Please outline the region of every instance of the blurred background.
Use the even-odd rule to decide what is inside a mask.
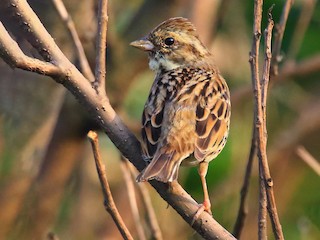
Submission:
[[[11,68],[0,58],[0,239],[44,239],[49,232],[53,232],[61,239],[122,239],[111,218],[104,209],[102,195],[89,142],[85,137],[89,129],[99,130],[96,124],[90,120],[85,111],[64,88],[47,77]],[[217,159],[211,162],[207,179],[212,202],[213,217],[223,226],[232,232],[239,205],[240,193],[249,154],[252,132],[253,107],[250,69],[248,61],[252,38],[253,1],[213,0],[119,0],[109,2],[107,65],[107,92],[113,106],[133,132],[139,137],[141,113],[155,74],[149,70],[147,56],[142,52],[129,47],[128,43],[145,35],[157,25],[169,17],[180,16],[189,18],[195,25],[203,42],[214,54],[216,63],[229,85],[232,97],[232,112],[231,131],[226,147]],[[285,237],[292,240],[307,239],[320,239],[320,180],[315,169],[310,167],[297,153],[297,147],[302,146],[319,161],[320,154],[320,6],[316,0],[296,0],[290,13],[284,36],[279,76],[272,79],[268,99],[268,156],[274,184],[276,201]],[[140,239],[130,206],[119,153],[103,132],[100,132],[100,143],[113,196],[121,215],[135,239]],[[63,0],[74,21],[92,68],[94,68],[97,1]],[[201,239],[165,201],[145,183],[150,195],[163,237],[167,239]],[[30,0],[29,3],[58,44],[71,61],[78,65],[78,60],[69,34],[50,0],[42,1]],[[257,239],[258,185],[258,169],[255,158],[248,199],[248,213],[241,239]],[[180,168],[179,182],[198,202],[202,202],[202,188],[196,168]],[[7,28],[14,32],[19,45],[29,56],[35,56],[36,52],[15,30],[14,24],[2,14],[1,19]],[[284,2],[267,0],[264,5],[264,19],[262,27],[266,27],[267,9],[274,3],[273,15],[275,22],[279,22]],[[140,215],[143,218],[145,211],[141,203],[141,194],[136,192]],[[150,239],[150,230],[143,219],[142,226],[147,239]],[[264,60],[261,52],[261,67]],[[268,230],[271,237],[271,225]]]

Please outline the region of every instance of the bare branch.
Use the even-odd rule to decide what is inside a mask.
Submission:
[[[271,71],[271,75],[274,76],[278,75],[278,65],[281,60],[282,60],[281,51],[281,47],[284,33],[286,24],[291,7],[292,6],[294,1],[292,0],[286,0],[286,2],[283,8],[283,9],[279,24],[276,25],[276,30],[274,44],[274,48],[272,62]]]
[[[315,7],[317,0],[304,0],[301,13],[295,28],[294,34],[293,34],[290,46],[288,53],[288,58],[292,59],[296,56],[300,49],[302,42],[311,19],[314,12]]]
[[[98,93],[104,93],[105,91],[106,66],[106,55],[107,33],[107,20],[108,22],[107,8],[108,0],[100,0],[99,2],[98,15],[98,33],[96,41],[97,42],[96,59],[95,76],[95,80],[93,84],[94,87]]]
[[[319,177],[320,175],[320,165],[319,161],[318,161],[302,146],[298,146],[296,150],[296,154],[313,170]]]
[[[278,75],[273,77],[272,85],[280,83],[285,82],[295,77],[302,76],[304,76],[315,73],[320,72],[320,54],[317,54],[317,55],[307,58],[299,62],[293,62],[291,61],[283,65]],[[231,97],[232,97],[233,106],[236,104],[241,103],[241,100],[246,97],[250,96],[251,91],[252,91],[250,86],[248,85],[238,89],[232,93]]]
[[[124,239],[133,240],[133,238],[130,233],[122,219],[117,209],[112,196],[107,178],[105,167],[105,166],[102,162],[99,147],[98,137],[97,133],[93,131],[89,131],[87,135],[90,141],[92,148],[96,166],[104,198],[104,204],[107,211],[111,216],[115,223],[122,236]]]
[[[140,193],[142,198],[142,201],[145,207],[147,214],[147,221],[150,227],[151,233],[151,239],[159,240],[163,239],[160,227],[153,207],[152,204],[150,196],[145,184],[137,184]],[[132,178],[135,179],[137,174],[135,172],[132,166],[133,165],[128,165],[129,168],[131,173]]]
[[[278,81],[283,82],[288,79],[294,77],[303,76],[314,73],[319,72],[320,72],[320,54],[314,56],[312,56],[300,62],[296,63],[291,63],[285,64],[285,65],[282,69],[279,75],[274,78],[275,81]]]
[[[259,80],[259,61],[258,63],[259,57],[259,51],[261,34],[261,30],[262,10],[262,0],[255,0],[254,3],[254,15],[253,36],[253,40],[252,47],[250,52],[249,59],[251,70],[252,85],[254,94],[256,95],[258,90],[257,91],[257,87]]]
[[[128,196],[129,201],[135,224],[136,229],[140,240],[145,240],[147,239],[145,235],[142,222],[139,214],[138,207],[136,199],[134,183],[131,176],[130,172],[129,163],[125,158],[121,157],[121,167],[124,178],[126,184]]]
[[[259,162],[259,204],[258,223],[258,239],[261,240],[267,240],[267,202],[266,189],[262,171],[262,166],[260,163],[262,162]]]
[[[17,43],[13,40],[0,21],[0,55],[7,64],[11,66],[23,69],[28,71],[35,72],[40,74],[55,77],[62,73],[59,68],[50,63],[42,61],[38,59],[29,57],[25,55],[19,47]]]
[[[256,105],[257,118],[256,122],[259,164],[261,167],[266,190],[268,203],[268,210],[272,225],[275,238],[280,240],[284,239],[280,222],[277,211],[273,189],[273,180],[272,180],[269,168],[266,150],[267,144],[266,110],[267,93],[270,76],[271,54],[271,45],[272,31],[274,24],[270,11],[269,10],[268,17],[268,25],[265,31],[265,58],[263,70],[263,75],[262,80],[259,85],[257,82],[258,88],[255,105]]]
[[[84,75],[87,78],[91,81],[94,81],[94,76],[92,72],[86,56],[81,42],[75,27],[75,25],[71,17],[67,11],[64,4],[62,0],[52,0],[53,3],[58,13],[65,24],[70,34],[74,44],[78,57],[81,69],[81,71]]]
[[[259,66],[258,59],[261,30],[262,8],[262,0],[255,0],[254,7],[254,21],[253,38],[252,49],[250,53],[250,62],[254,95],[254,111],[257,145],[259,163],[262,167],[263,176],[266,186],[268,205],[268,209],[273,225],[274,232],[276,236],[276,239],[284,239],[281,228],[280,222],[278,218],[273,192],[273,183],[270,175],[266,151],[267,140],[266,117],[266,109],[267,89],[270,76],[271,48],[271,36],[274,23],[273,22],[270,11],[268,15],[268,25],[265,31],[265,61],[263,71],[263,76],[260,82],[259,73]]]

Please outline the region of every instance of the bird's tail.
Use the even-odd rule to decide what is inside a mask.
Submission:
[[[138,182],[152,180],[150,179],[155,179],[162,182],[172,182],[172,181],[177,179],[178,178],[178,174],[179,166],[181,162],[177,155],[175,151],[169,151],[161,150],[161,148],[158,154],[156,153],[154,157],[148,166],[138,175],[137,180]]]

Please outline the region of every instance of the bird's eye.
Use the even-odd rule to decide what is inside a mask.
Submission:
[[[175,41],[174,39],[175,38],[169,37],[165,39],[164,42],[167,46],[173,45]]]

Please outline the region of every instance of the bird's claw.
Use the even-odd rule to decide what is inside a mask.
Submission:
[[[204,211],[205,211],[211,215],[212,215],[211,206],[211,205],[206,203],[205,201],[203,204],[199,204],[199,208],[198,209],[193,217],[191,224],[191,226],[192,226],[202,213]]]

